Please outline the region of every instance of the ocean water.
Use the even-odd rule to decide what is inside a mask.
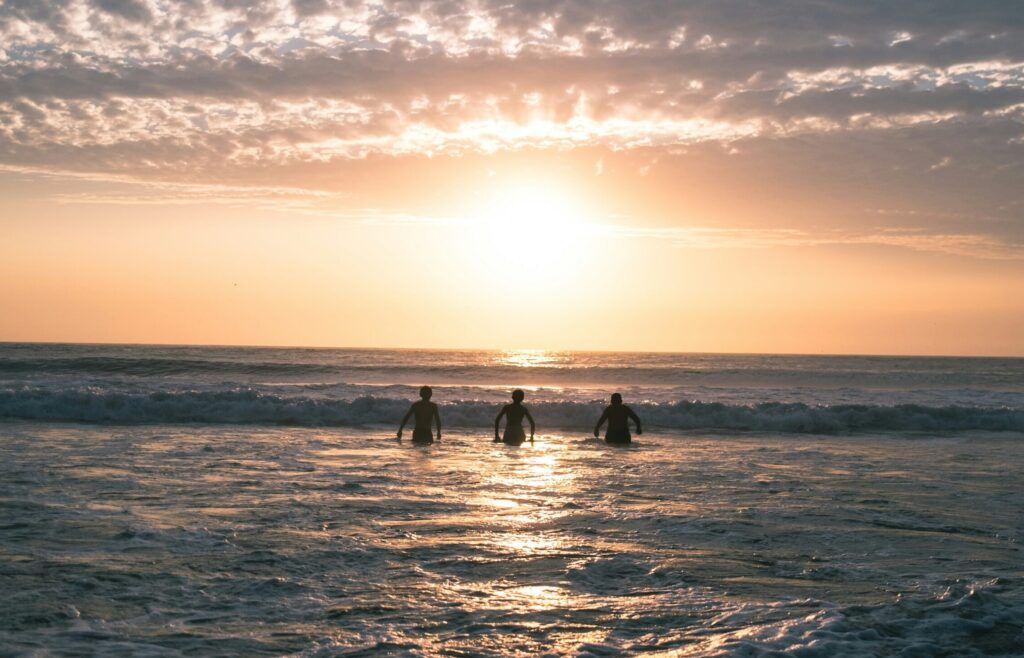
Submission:
[[[1024,656],[1024,360],[922,358],[333,350],[0,344],[0,651],[0,655],[477,656]],[[420,448],[393,440],[397,422],[420,384],[432,384],[446,428],[442,443]],[[645,421],[645,433],[627,448],[609,447],[589,434],[609,392],[619,390]],[[537,442],[516,448],[491,443],[493,416],[515,386],[523,387],[538,427]]]

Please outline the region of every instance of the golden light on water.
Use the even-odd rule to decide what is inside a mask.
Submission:
[[[494,363],[497,365],[535,368],[540,367],[559,367],[567,361],[568,357],[561,353],[553,351],[540,349],[517,349],[515,350],[505,350],[494,357]]]
[[[538,585],[519,586],[495,591],[492,598],[497,604],[506,606],[511,609],[539,611],[548,610],[555,610],[569,605],[575,600],[570,592],[564,588],[552,586]]]
[[[551,535],[529,532],[520,533],[504,533],[496,537],[496,544],[500,549],[512,552],[513,554],[527,556],[535,556],[560,551],[566,547],[565,542]]]
[[[523,445],[519,448],[511,468],[494,471],[488,469],[482,475],[486,488],[494,493],[482,500],[501,512],[503,522],[509,524],[507,532],[503,533],[500,542],[526,550],[537,550],[546,548],[542,535],[530,531],[530,525],[560,516],[563,512],[558,509],[558,501],[574,496],[576,475],[574,470],[562,464],[562,455],[566,449],[563,443],[546,440],[544,436],[539,436],[536,443]]]

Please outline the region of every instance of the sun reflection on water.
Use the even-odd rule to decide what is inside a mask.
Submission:
[[[476,501],[490,507],[492,518],[500,523],[487,541],[500,549],[520,555],[534,556],[555,554],[567,548],[565,541],[559,534],[549,532],[549,524],[567,513],[565,503],[573,494],[575,474],[560,463],[565,447],[561,444],[544,442],[542,436],[538,443],[518,449],[507,450],[509,461],[506,468],[485,470],[481,473],[486,493]]]
[[[528,585],[495,590],[493,601],[509,609],[539,611],[556,609],[569,606],[573,600],[570,592],[560,587],[541,585]]]
[[[573,481],[577,478],[572,469],[560,468],[560,453],[565,451],[564,445],[547,442],[542,435],[533,445],[520,447],[516,454],[517,462],[510,464],[511,468],[490,471],[487,475],[487,479],[492,486],[499,487],[507,493],[526,490],[532,496],[543,493],[554,498],[561,498],[571,493]]]
[[[527,532],[502,532],[494,537],[494,544],[503,551],[510,551],[514,554],[535,557],[557,553],[567,547],[566,542],[558,537],[547,533]]]
[[[507,350],[499,353],[493,360],[496,365],[513,366],[527,368],[550,368],[564,366],[572,359],[567,353],[536,349],[521,349],[519,350]]]

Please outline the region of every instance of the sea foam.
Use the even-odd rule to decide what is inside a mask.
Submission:
[[[129,424],[186,423],[305,426],[310,427],[396,424],[408,408],[409,399],[365,395],[353,399],[271,394],[253,389],[206,391],[165,391],[141,393],[112,392],[93,387],[50,388],[36,387],[0,388],[0,418],[31,420]],[[855,404],[817,405],[775,402],[745,405],[698,401],[680,401],[668,403],[640,403],[631,405],[648,427],[681,430],[727,430],[830,434],[869,432],[944,432],[974,430],[1024,432],[1024,411],[1018,409],[959,406],[934,407],[906,404],[888,406]],[[603,408],[603,402],[547,401],[528,405],[540,428],[589,430]],[[490,401],[464,400],[440,404],[444,425],[463,427],[491,427],[499,406]]]

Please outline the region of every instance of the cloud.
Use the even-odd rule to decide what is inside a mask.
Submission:
[[[95,6],[108,13],[125,19],[132,22],[141,22],[151,20],[153,15],[147,4],[138,0],[94,0]]]
[[[88,191],[58,192],[51,197],[60,204],[96,205],[128,205],[133,206],[156,205],[162,206],[211,204],[317,214],[337,214],[337,204],[345,198],[344,194],[295,187],[266,185],[255,186],[192,182],[146,181],[127,175],[92,173],[29,167],[0,165],[0,172],[28,179],[41,179],[60,182],[87,182],[101,187],[100,192],[93,188]]]
[[[1020,224],[1024,130],[1024,17],[1014,3],[992,0],[964,3],[951,0],[776,2],[767,5],[749,0],[530,0],[181,0],[7,0],[0,5],[0,165],[124,177],[153,182],[239,185],[245,179],[298,181],[300,172],[380,158],[457,157],[479,154],[596,149],[609,155],[589,162],[590,173],[623,175],[611,153],[644,152],[636,168],[656,178],[651,162],[718,158],[696,148],[706,144],[731,158],[731,168],[756,167],[766,176],[788,170],[793,181],[827,170],[834,178],[821,185],[840,194],[893,197],[896,180],[908,198],[947,205],[973,204],[978,214]],[[338,192],[337,176],[318,175],[304,182],[325,192]]]
[[[697,249],[762,249],[778,247],[796,248],[855,245],[893,247],[929,253],[962,256],[980,259],[1018,261],[1024,260],[1024,243],[1003,240],[982,234],[956,233],[933,233],[904,229],[869,232],[839,231],[816,233],[792,229],[728,229],[704,227],[646,228],[626,228],[605,226],[601,231],[634,238],[668,241],[684,248]]]
[[[728,228],[701,226],[649,227],[619,224],[587,223],[575,229],[598,236],[667,242],[686,249],[717,250],[789,248],[808,248],[826,246],[847,246],[884,247],[986,260],[1024,261],[1024,242],[980,233],[931,232],[921,228],[875,228],[868,230],[839,229],[812,231],[788,228]],[[142,182],[126,177],[111,177],[7,168],[20,174],[86,180],[105,183],[114,187],[104,192],[57,193],[55,200],[61,204],[95,205],[163,206],[218,205],[320,216],[365,224],[406,226],[423,225],[465,227],[477,221],[471,217],[422,215],[369,208],[342,207],[345,195],[299,188],[264,186],[258,187],[193,183]],[[914,212],[882,210],[876,214],[919,214]]]

